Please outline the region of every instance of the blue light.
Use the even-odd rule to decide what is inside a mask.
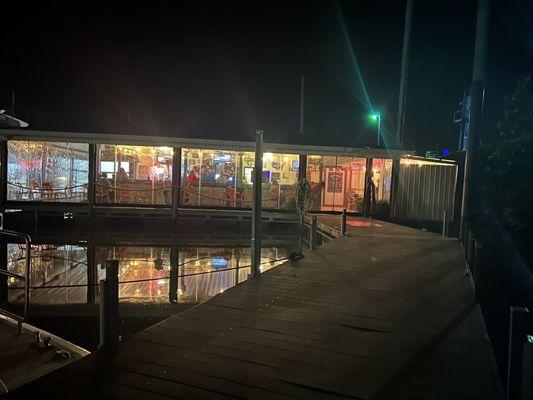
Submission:
[[[445,148],[447,149],[443,149],[442,151],[442,155],[444,156],[448,156],[450,153],[449,149]]]

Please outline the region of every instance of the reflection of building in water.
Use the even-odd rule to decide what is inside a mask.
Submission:
[[[249,248],[232,248],[228,249],[212,248],[191,248],[180,250],[180,275],[187,275],[178,279],[178,301],[189,302],[203,301],[233,286],[246,280],[251,271],[251,253]],[[276,248],[262,249],[262,264],[260,268],[262,272],[281,264],[284,261],[273,261],[285,257],[289,253],[284,249]]]
[[[90,246],[94,250],[93,265],[87,266],[87,248],[77,245],[63,245],[41,244],[32,246],[31,261],[31,289],[30,298],[32,304],[71,304],[98,301],[98,282],[105,277],[105,261],[112,259],[119,259],[119,298],[121,302],[138,303],[196,302],[203,301],[247,279],[250,269],[251,257],[249,248],[218,248],[196,247],[176,249],[177,257],[172,255],[171,247],[141,246]],[[25,270],[25,244],[8,244],[8,270],[24,276]],[[262,272],[278,265],[284,261],[274,261],[286,256],[289,252],[285,249],[273,248],[262,249]],[[10,278],[8,282],[9,287],[8,302],[23,302],[23,285],[17,280]]]
[[[31,302],[35,304],[52,304],[85,303],[87,299],[87,287],[64,288],[59,288],[54,286],[76,285],[87,285],[87,252],[85,247],[73,245],[63,245],[43,244],[41,245],[32,245],[31,252],[31,262],[30,281],[32,287],[40,287],[53,286],[55,288],[39,289],[32,289],[31,294]],[[8,271],[23,275],[25,274],[25,245],[19,244],[7,244]],[[10,302],[23,301],[23,283],[10,277],[8,283],[10,289],[8,298]]]

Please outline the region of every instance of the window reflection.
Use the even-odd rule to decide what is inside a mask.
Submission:
[[[85,247],[74,245],[39,244],[31,246],[31,263],[30,278],[31,286],[36,288],[31,290],[31,304],[62,304],[83,303],[87,302],[87,287],[57,287],[57,286],[80,285],[87,285],[87,251]],[[25,262],[26,244],[7,244],[8,264],[8,271],[25,276]],[[23,282],[10,277],[8,281],[9,293],[9,302],[24,302]]]
[[[7,179],[7,199],[18,201],[75,202],[82,202],[87,201],[88,183],[88,144],[51,142],[31,141],[18,141],[12,140],[7,143],[8,158]]]
[[[95,199],[97,203],[136,204],[168,205],[172,204],[172,189],[171,191],[173,149],[168,147],[129,146],[114,145],[98,145],[97,169],[95,187]]]

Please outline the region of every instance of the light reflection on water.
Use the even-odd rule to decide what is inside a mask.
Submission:
[[[119,259],[119,298],[122,303],[166,304],[173,303],[196,303],[204,301],[246,280],[250,272],[251,252],[249,247],[236,246],[220,247],[195,246],[191,247],[178,246],[172,247],[166,246],[146,245],[88,246],[85,242],[76,244],[42,244],[32,245],[31,264],[31,303],[44,305],[77,304],[87,303],[92,299],[98,300],[98,282],[105,277],[104,261],[111,259]],[[263,248],[261,270],[263,272],[281,264],[290,252],[287,242],[287,247],[281,246]],[[25,246],[20,244],[7,244],[8,271],[24,274],[25,267],[24,262]],[[17,280],[9,279],[9,302],[16,303],[23,301],[22,285]],[[88,251],[95,255],[90,257],[92,265],[88,266]]]

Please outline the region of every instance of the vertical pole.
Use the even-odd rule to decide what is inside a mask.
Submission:
[[[522,376],[521,374],[522,383],[521,400],[529,400],[533,399],[533,379],[531,379],[533,376],[533,335],[527,335],[526,340],[524,344],[523,351]]]
[[[478,302],[481,302],[483,298],[483,294],[482,289],[484,289],[484,283],[482,278],[485,262],[483,258],[483,241],[474,240],[474,260],[471,266],[471,271],[473,276],[474,288],[475,296]]]
[[[365,184],[364,190],[363,211],[363,215],[368,218],[370,215],[371,196],[370,187],[372,176],[372,168],[373,158],[366,158],[365,180],[364,178]]]
[[[0,142],[0,180],[1,178],[0,185],[0,212],[4,213],[5,207],[5,203],[7,200],[7,179],[8,181],[7,173],[8,153],[7,155],[8,150],[7,141],[2,139]]]
[[[178,277],[179,251],[174,239],[173,244],[171,248],[170,261],[170,267],[169,288],[169,303],[178,303]]]
[[[407,0],[405,16],[403,41],[400,82],[399,103],[398,118],[396,136],[397,145],[401,148],[403,145],[403,133],[405,117],[406,99],[409,57],[410,43],[411,27],[413,4],[413,0]]]
[[[397,207],[399,195],[399,188],[400,180],[399,182],[400,170],[401,166],[400,165],[400,159],[393,159],[392,163],[391,180],[390,203],[391,204],[390,211],[390,217],[395,218],[397,214]]]
[[[0,303],[7,303],[8,299],[8,281],[6,275],[2,274],[0,277]],[[7,243],[2,236],[0,239],[0,269],[7,270]]]
[[[316,234],[317,226],[317,216],[313,215],[311,219],[311,222],[309,232],[309,246],[311,250],[315,250],[317,246]]]
[[[25,298],[24,305],[24,318],[27,322],[29,320],[30,304],[30,287],[31,281],[30,283],[31,269],[31,239],[29,235],[26,235],[25,238],[26,247],[25,258],[25,282],[24,289],[25,287],[24,294]]]
[[[380,131],[381,125],[381,116],[382,115],[378,114],[377,123],[377,146],[380,146],[381,142],[380,136],[381,137]]]
[[[105,280],[100,281],[100,348],[110,348],[116,346],[119,341],[119,299],[118,260],[108,260],[105,265],[106,267],[106,276]]]
[[[444,210],[443,212],[442,229],[442,236],[447,236],[448,232],[448,225],[447,210]]]
[[[345,207],[342,212],[341,219],[341,236],[345,236],[346,235],[347,225],[346,223],[347,219],[347,211]]]
[[[201,206],[201,194],[202,178],[203,158],[203,150],[200,150],[199,165],[198,174],[198,206]]]
[[[11,114],[14,118],[15,116],[15,91],[13,88],[12,92],[11,105]]]
[[[306,178],[307,168],[307,155],[300,155],[299,158],[298,180],[299,183],[302,179]]]
[[[521,378],[521,373],[524,339],[525,341],[527,329],[531,327],[531,316],[529,310],[524,307],[510,307],[509,332],[508,357],[506,396],[506,400],[519,400],[520,393],[522,385]]]
[[[302,74],[301,79],[301,83],[300,104],[300,118],[299,131],[300,135],[304,135],[304,77]]]
[[[95,191],[96,179],[96,172],[97,168],[96,153],[96,144],[89,144],[88,153],[88,177],[87,198],[89,217],[93,218],[94,214]]]
[[[471,230],[468,231],[467,240],[467,261],[470,265],[472,264],[473,250],[473,231]]]
[[[253,193],[252,220],[252,244],[251,248],[252,254],[252,269],[251,274],[252,278],[257,278],[260,274],[259,268],[261,261],[261,222],[262,200],[262,173],[263,162],[262,151],[263,131],[259,129],[256,133],[255,164],[254,172]]]
[[[171,181],[172,195],[172,219],[177,222],[178,216],[178,212],[180,200],[180,186],[181,182],[180,178],[181,170],[181,148],[177,147],[173,147],[172,173]]]
[[[471,112],[464,169],[460,227],[460,232],[465,234],[464,225],[466,222],[471,220],[471,213],[472,201],[471,188],[473,177],[473,171],[475,167],[477,150],[481,127],[485,86],[486,64],[486,60],[488,36],[488,26],[490,10],[490,0],[478,0],[478,8],[475,49],[473,67],[473,76],[470,93],[471,99]]]

